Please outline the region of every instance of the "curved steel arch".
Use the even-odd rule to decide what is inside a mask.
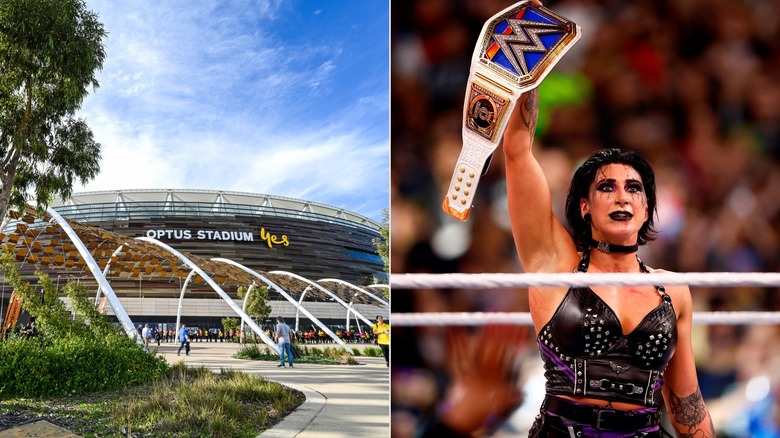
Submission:
[[[302,292],[300,297],[296,306],[295,325],[295,330],[299,332],[299,310],[303,307],[303,303],[302,305],[306,293],[307,293],[311,286],[307,286],[305,290]]]
[[[350,321],[349,317],[350,313],[355,313],[354,306],[354,302],[351,301],[349,304],[349,308],[347,309],[346,322],[345,326],[347,331],[350,331]],[[358,332],[361,333],[363,332],[359,324],[359,321],[356,315],[355,320],[356,325],[358,328]]]
[[[140,336],[129,316],[121,304],[113,290],[94,259],[75,231],[62,216],[50,207],[46,210],[57,224],[62,228],[73,243],[89,268],[93,276],[102,290],[124,330],[127,335],[136,339],[137,343],[142,343]]]
[[[248,300],[248,298],[252,291],[256,288],[256,284],[253,282],[248,289],[243,299],[242,306],[242,310],[246,313],[246,307]],[[244,321],[242,320],[239,333],[239,343],[244,343],[244,338],[243,334],[244,332]]]
[[[286,292],[270,280],[256,272],[245,266],[229,259],[221,258],[212,258],[211,261],[221,262],[229,264],[239,268],[262,281],[266,284],[271,287],[286,299],[292,303],[296,308],[300,310],[328,335],[348,351],[350,351],[348,346],[333,332],[306,309],[301,305],[300,305]]]
[[[349,331],[350,323],[350,313],[355,314],[355,321],[357,326],[360,332],[359,318],[363,315],[359,314],[354,308],[353,300],[352,302],[351,300],[347,307],[347,312],[345,322],[345,327],[347,331]],[[299,301],[298,301],[301,305],[304,300],[306,293],[313,289],[311,285],[308,285],[301,294]],[[297,331],[299,320],[299,315],[296,309],[296,329]]]
[[[181,314],[183,307],[183,300],[186,289],[189,283],[197,272],[193,269],[188,275],[182,285],[182,290],[181,288],[177,309],[177,314],[175,330],[174,335],[175,339],[179,339],[179,335]]]
[[[296,306],[295,327],[297,332],[299,327],[299,315],[298,310],[303,308],[302,306],[305,296],[308,291],[312,290],[312,286],[307,286],[301,294],[300,298],[298,300],[298,306]],[[347,311],[347,315],[345,323],[347,330],[349,327],[349,316],[350,312],[355,314],[356,323],[359,317],[359,316],[356,312],[353,307],[353,303],[350,301]]]
[[[351,283],[338,279],[328,278],[317,280],[317,282],[333,282],[345,285],[358,291],[363,293],[380,302],[385,307],[389,308],[389,303],[383,299],[355,285]]]
[[[214,281],[210,276],[206,274],[203,270],[190,260],[179,252],[166,244],[152,238],[146,237],[138,237],[137,240],[148,242],[161,247],[177,257],[205,280],[227,303],[235,313],[239,315],[261,338],[268,345],[277,353],[279,353],[278,347],[252,319],[244,312],[238,306]]]
[[[102,272],[103,276],[107,276],[109,270],[111,265],[110,260],[117,256],[121,251],[124,247],[124,245],[120,245],[112,254],[109,258],[109,260],[106,264],[106,266]],[[97,306],[99,302],[100,295],[102,291],[102,288],[99,284],[96,294],[95,301],[95,305]]]
[[[304,282],[316,288],[325,293],[347,309],[349,309],[349,305],[346,303],[339,297],[335,294],[319,285],[318,284],[296,274],[291,273],[286,271],[273,271],[269,273],[275,274],[286,275],[295,278]],[[366,324],[371,325],[373,324],[361,314],[358,312],[353,310],[354,314],[360,318],[363,319]]]
[[[390,289],[390,286],[386,284],[383,284],[380,283],[376,284],[369,285],[366,287],[373,288],[383,288]]]

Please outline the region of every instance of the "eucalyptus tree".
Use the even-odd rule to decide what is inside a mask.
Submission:
[[[245,312],[261,325],[263,320],[269,317],[272,310],[268,301],[269,295],[267,286],[255,286],[247,299]],[[242,286],[238,288],[237,293],[238,297],[243,300],[250,288]]]
[[[71,196],[75,180],[85,184],[99,173],[100,147],[86,122],[74,116],[90,90],[98,87],[97,72],[101,70],[105,57],[104,39],[107,34],[96,13],[89,11],[82,0],[0,0],[0,185],[0,218],[5,218],[10,206],[22,207],[32,200],[40,212],[57,196],[64,198]]]
[[[389,248],[390,233],[389,218],[389,209],[385,207],[382,211],[383,215],[382,223],[379,231],[382,238],[374,238],[373,242],[377,249],[377,251],[384,263],[384,271],[389,272],[390,265]]]

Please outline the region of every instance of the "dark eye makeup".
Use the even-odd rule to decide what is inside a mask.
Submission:
[[[616,190],[617,185],[615,181],[611,179],[607,179],[596,184],[596,190],[604,192],[612,192]],[[629,180],[626,184],[625,189],[627,192],[632,193],[643,192],[643,186],[640,181],[633,180]]]

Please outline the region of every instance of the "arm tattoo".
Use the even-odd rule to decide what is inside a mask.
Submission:
[[[675,426],[679,436],[684,438],[702,436],[710,437],[713,434],[701,429],[701,423],[707,418],[707,410],[705,405],[699,388],[697,387],[696,391],[691,395],[684,397],[679,397],[670,388],[669,393],[670,413],[676,423]],[[685,426],[687,430],[680,430],[678,426]],[[714,430],[710,420],[710,431]]]
[[[538,89],[534,89],[525,94],[525,100],[522,102],[521,115],[524,125],[528,128],[532,142],[535,133],[538,115]]]

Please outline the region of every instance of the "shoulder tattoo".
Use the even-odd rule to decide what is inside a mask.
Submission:
[[[713,437],[713,427],[710,419],[709,430],[702,429],[702,424],[707,417],[707,411],[699,386],[693,394],[681,398],[670,389],[669,392],[669,409],[679,437]]]

